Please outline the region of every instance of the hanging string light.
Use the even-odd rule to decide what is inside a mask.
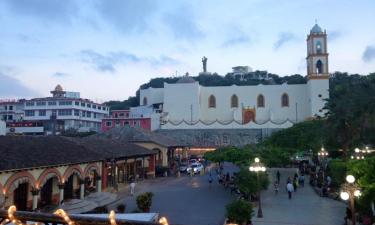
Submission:
[[[8,219],[4,220],[1,224],[2,225],[8,223],[4,221],[8,220],[8,222],[11,222],[16,225],[41,225],[41,223],[37,222],[33,224],[25,224],[23,223],[14,216],[14,214],[17,210],[15,205],[13,205],[9,207],[8,212]]]
[[[159,223],[163,225],[169,225],[167,219],[165,217],[161,217],[159,220]]]
[[[115,216],[115,211],[113,210],[111,210],[109,216],[110,224],[113,225],[117,225],[115,217],[116,215]]]
[[[62,209],[59,209],[55,211],[54,214],[59,216],[63,218],[68,225],[74,225],[74,223],[69,217],[67,213]]]

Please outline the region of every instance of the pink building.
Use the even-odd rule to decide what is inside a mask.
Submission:
[[[151,130],[151,117],[143,117],[143,115],[137,116],[132,115],[132,113],[128,110],[112,110],[110,116],[102,119],[101,130],[103,132],[110,130],[111,128],[124,127],[128,126],[129,127],[139,127],[146,130]]]

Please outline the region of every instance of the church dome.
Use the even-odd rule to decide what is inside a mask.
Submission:
[[[62,86],[59,84],[55,87],[55,90],[54,91],[58,92],[62,92],[63,90]]]
[[[188,76],[183,76],[183,77],[179,79],[176,83],[180,84],[185,83],[194,83],[196,82],[192,77]]]
[[[315,24],[311,30],[311,33],[322,33],[322,28],[317,24]]]

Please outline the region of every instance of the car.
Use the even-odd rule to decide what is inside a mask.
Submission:
[[[185,163],[181,163],[179,169],[180,172],[186,172],[188,167],[189,166]]]
[[[192,164],[198,163],[198,160],[196,159],[191,159],[190,158],[189,163]]]
[[[192,164],[188,167],[186,171],[189,173],[191,173],[192,169],[194,173],[195,174],[199,173],[204,170],[204,168],[202,164],[198,163],[194,163]]]

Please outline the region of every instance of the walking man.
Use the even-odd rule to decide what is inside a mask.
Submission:
[[[133,179],[130,185],[130,193],[133,197],[134,196],[136,183],[135,184],[135,180]]]
[[[293,184],[290,182],[287,183],[288,198],[291,199],[292,197],[292,193],[294,190]]]
[[[280,173],[278,169],[276,174],[277,180],[277,182],[280,183]]]

